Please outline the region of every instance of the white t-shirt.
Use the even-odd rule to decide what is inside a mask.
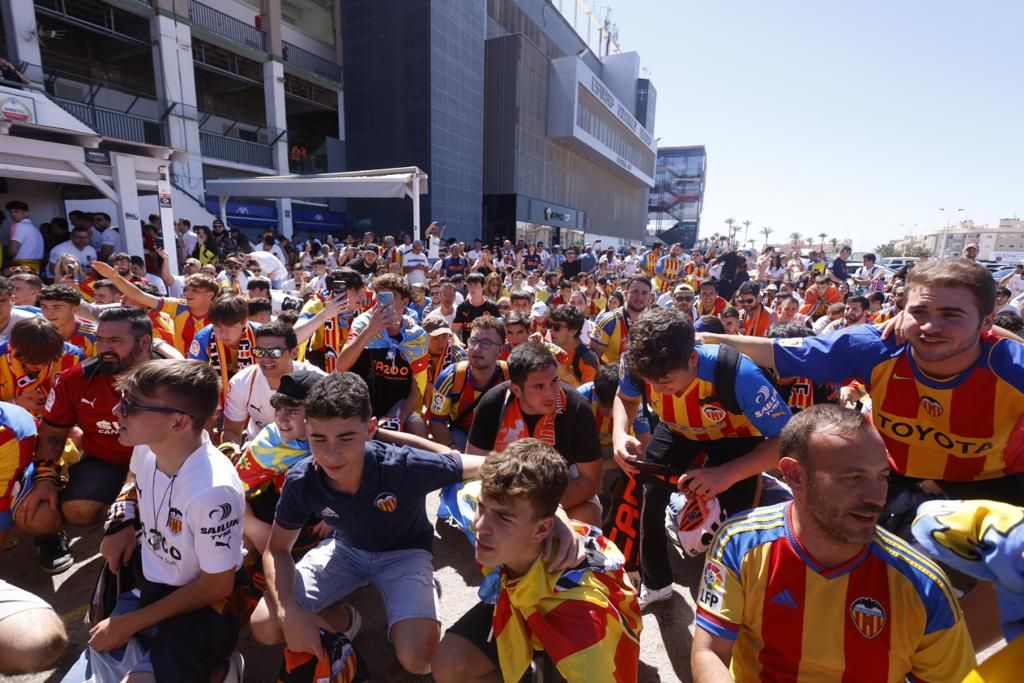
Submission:
[[[166,283],[158,276],[147,272],[144,277],[146,281],[154,286],[159,291],[161,296],[166,296],[168,295]]]
[[[260,263],[262,276],[266,277],[274,281],[283,279],[287,277],[288,273],[284,265],[280,259],[272,253],[267,251],[257,250],[247,255],[247,257]]]
[[[126,252],[127,248],[125,236],[119,227],[111,225],[101,234],[101,248],[107,246],[112,247],[112,253]]]
[[[435,235],[431,235],[426,238],[427,255],[430,260],[439,259],[439,251],[441,243],[441,239]]]
[[[19,249],[15,258],[19,260],[42,260],[44,255],[44,240],[40,231],[29,219],[25,218],[12,226],[10,241],[17,241],[20,245]]]
[[[230,388],[223,412],[226,419],[239,422],[248,419],[245,435],[247,441],[255,437],[263,427],[272,422],[274,418],[274,411],[269,401],[275,392],[270,386],[261,368],[255,363],[236,373],[229,383]],[[319,367],[303,361],[293,361],[294,370],[312,371],[322,375],[326,375]]]
[[[37,316],[29,311],[21,310],[16,308],[12,308],[8,324],[6,326],[3,330],[0,330],[0,343],[8,342],[13,326],[19,321],[35,317]]]
[[[422,251],[418,254],[412,251],[408,251],[403,257],[403,267],[421,266],[428,267],[429,261],[426,253]],[[412,270],[405,275],[410,284],[425,284],[427,281],[426,271],[422,270]]]
[[[639,258],[635,255],[629,254],[622,259],[621,263],[622,275],[626,277],[632,277],[637,271]]]
[[[1011,274],[1011,275],[1004,286],[1010,289],[1011,293],[1011,298],[1014,298],[1024,292],[1024,275]]]
[[[82,271],[86,271],[91,264],[97,257],[97,252],[91,245],[87,245],[81,250],[76,247],[70,239],[53,247],[50,253],[49,262],[51,273],[62,256],[68,253],[76,258],[81,266]]]
[[[197,234],[191,228],[183,233],[179,236],[181,240],[186,259],[191,256],[197,244],[198,240]]]
[[[244,499],[242,484],[232,462],[216,449],[205,437],[202,445],[187,458],[174,476],[170,477],[156,469],[157,458],[148,446],[135,446],[130,464],[130,471],[135,475],[139,498],[139,515],[144,531],[141,548],[143,572],[147,580],[173,586],[183,586],[199,578],[201,572],[219,573],[239,568],[243,560],[242,538]]]

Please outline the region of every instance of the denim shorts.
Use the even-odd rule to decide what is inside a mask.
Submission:
[[[374,552],[353,548],[333,538],[329,538],[305,555],[296,566],[295,599],[308,612],[317,613],[344,598],[360,587],[373,584],[381,594],[387,612],[389,633],[394,624],[400,621],[416,618],[430,619],[440,622],[438,598],[433,579],[433,558],[431,553],[422,549],[408,549]]]

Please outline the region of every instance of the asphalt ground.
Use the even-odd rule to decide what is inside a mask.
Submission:
[[[102,563],[98,550],[101,534],[99,529],[72,529],[70,533],[75,564],[71,569],[57,576],[49,576],[38,570],[34,545],[30,538],[22,537],[16,546],[0,554],[0,577],[47,600],[62,618],[68,630],[69,648],[54,670],[38,674],[0,678],[19,683],[59,682],[85,648],[88,638],[88,628],[82,621]],[[689,657],[694,621],[694,599],[686,586],[695,585],[702,563],[692,560],[684,561],[672,552],[676,582],[675,592],[671,600],[652,606],[645,615],[641,643],[640,681],[690,681]],[[442,522],[435,529],[434,554],[435,575],[441,586],[441,605],[443,625],[450,625],[477,602],[476,592],[481,576],[473,558],[472,548],[462,533]],[[374,587],[366,587],[353,594],[349,599],[363,615],[363,627],[354,644],[366,660],[371,680],[398,683],[433,680],[428,676],[413,676],[403,670],[387,640],[385,611],[379,595]],[[283,657],[280,648],[257,644],[244,630],[238,647],[246,660],[245,680],[254,683],[274,683]],[[439,498],[434,494],[428,497],[427,508],[433,522]]]

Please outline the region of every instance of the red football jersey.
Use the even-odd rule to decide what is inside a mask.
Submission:
[[[119,465],[128,466],[133,448],[119,444],[118,437],[119,424],[113,411],[120,397],[114,386],[115,377],[98,371],[98,363],[94,361],[80,364],[62,372],[48,396],[42,421],[56,427],[68,428],[77,425],[83,430],[83,450],[88,457]]]

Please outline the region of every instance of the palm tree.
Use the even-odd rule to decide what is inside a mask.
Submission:
[[[768,243],[768,237],[773,231],[772,227],[764,226],[760,232],[764,235],[765,241],[765,247]]]
[[[818,234],[819,239],[820,237],[821,243],[820,247],[823,251],[824,247],[825,241],[827,237],[827,233],[822,232]]]
[[[839,240],[835,237],[832,237],[829,241],[831,245],[833,253],[837,252],[836,251]]]
[[[802,234],[798,232],[793,232],[789,234],[789,239],[791,240],[794,247],[798,245],[802,238]]]
[[[748,242],[748,235],[749,227],[753,222],[749,220],[743,220],[744,230],[744,242]]]
[[[734,218],[731,217],[724,220],[725,223],[727,224],[730,235],[732,233],[733,225],[736,221]]]

